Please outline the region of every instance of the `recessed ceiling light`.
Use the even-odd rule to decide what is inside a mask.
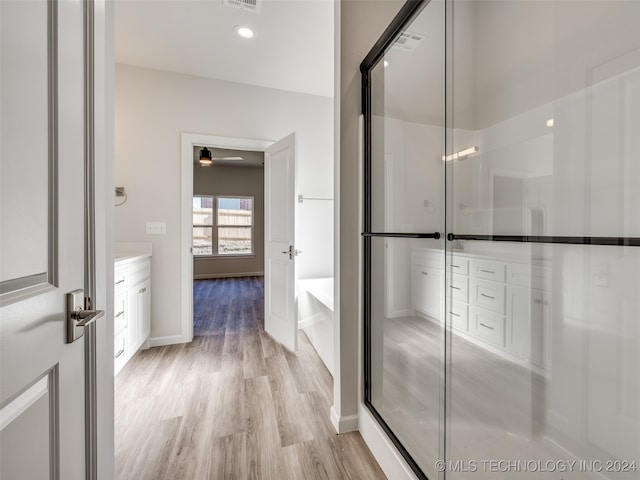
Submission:
[[[383,66],[385,68],[387,68],[389,66],[389,62],[385,60],[384,59]]]
[[[246,26],[237,26],[235,27],[234,28],[234,32],[241,37],[246,39],[250,39],[255,37],[255,35],[254,31],[250,28]]]

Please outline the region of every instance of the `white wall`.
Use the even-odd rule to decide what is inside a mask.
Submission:
[[[358,293],[361,272],[359,260],[361,224],[359,214],[360,195],[358,121],[361,111],[361,97],[359,65],[378,38],[403,4],[402,0],[367,2],[354,0],[340,2],[340,91],[335,93],[340,95],[340,238],[340,292],[338,309],[340,318],[336,335],[340,340],[339,349],[336,353],[336,367],[339,386],[335,388],[333,417],[335,424],[350,426],[356,425],[360,387],[358,372],[361,357],[357,347],[360,342],[360,312],[361,298]]]
[[[115,171],[116,185],[125,187],[129,199],[123,206],[116,208],[116,242],[152,242],[154,254],[152,261],[152,338],[181,336],[180,302],[180,133],[184,132],[233,137],[277,140],[295,131],[297,135],[298,171],[298,191],[306,196],[333,197],[333,99],[201,78],[117,64],[115,95]],[[167,235],[145,235],[146,221],[164,221],[167,225]],[[327,272],[313,272],[314,263],[307,269],[301,260],[300,276],[321,276]],[[324,252],[321,245],[307,245],[305,253]],[[327,232],[332,230],[332,219],[327,219]],[[331,272],[332,256],[325,261]]]

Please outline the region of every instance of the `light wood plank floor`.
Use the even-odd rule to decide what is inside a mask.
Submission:
[[[196,332],[200,334],[189,344],[159,347],[139,352],[116,377],[116,479],[144,480],[257,479],[263,480],[312,479],[385,479],[384,475],[358,432],[336,435],[328,420],[332,397],[332,378],[305,335],[301,332],[297,356],[285,350],[263,331],[263,284],[261,278],[196,281],[194,292]]]

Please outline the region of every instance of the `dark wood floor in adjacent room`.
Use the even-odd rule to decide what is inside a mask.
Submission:
[[[245,278],[196,281],[194,287],[194,342],[187,344],[153,348],[139,352],[116,377],[115,413],[116,455],[116,478],[137,480],[266,479],[278,480],[349,479],[367,480],[384,479],[384,475],[357,432],[337,436],[329,422],[329,410],[332,403],[332,378],[305,335],[301,331],[297,355],[287,351],[265,333],[263,327],[263,304],[264,290],[262,278]]]

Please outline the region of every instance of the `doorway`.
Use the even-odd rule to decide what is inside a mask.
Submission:
[[[295,203],[296,177],[295,133],[276,142],[198,135],[182,134],[182,196],[183,222],[182,249],[189,254],[183,257],[183,271],[182,282],[183,306],[189,309],[183,312],[183,334],[187,332],[189,342],[193,339],[193,293],[192,282],[194,270],[193,256],[199,257],[199,261],[216,264],[244,260],[255,269],[264,264],[265,292],[265,330],[287,348],[295,352],[297,348],[297,321],[296,216],[297,208]],[[243,155],[252,155],[254,166],[241,173],[231,164]],[[212,164],[217,161],[219,170],[227,169],[226,175],[212,175]],[[230,272],[204,274],[226,277]],[[263,161],[255,152],[265,152]],[[209,149],[220,154],[215,158]],[[236,193],[235,189],[241,189],[245,194]],[[260,209],[260,201],[264,201],[264,209]],[[206,194],[194,192],[195,187]],[[264,235],[259,232],[262,223]]]
[[[234,264],[247,274],[260,275],[264,273],[264,259],[256,253],[263,244],[257,243],[256,234],[262,238],[264,230],[252,214],[252,234],[250,251],[239,255],[222,253],[222,259],[218,253],[220,236],[217,231],[215,246],[213,229],[220,230],[226,228],[213,217],[218,210],[218,205],[227,206],[226,199],[252,199],[251,212],[259,211],[264,204],[264,190],[260,189],[259,183],[263,176],[262,166],[264,151],[272,142],[261,140],[191,134],[182,133],[181,173],[181,209],[182,213],[181,250],[181,292],[182,334],[186,342],[193,340],[194,326],[193,283],[195,278],[214,278],[232,274]],[[237,160],[219,160],[219,165],[206,167],[199,164],[200,153],[203,148],[208,148],[219,154],[217,158],[250,156],[250,163],[254,167],[240,167],[228,164]],[[209,220],[201,220],[208,225],[194,226],[196,194],[206,199],[204,206],[209,209]],[[220,183],[209,173],[226,169],[226,184]],[[241,168],[247,171],[251,179],[249,191],[242,184]],[[212,255],[198,255],[198,247],[194,243],[194,238],[200,236],[200,249]],[[236,211],[247,212],[247,201],[241,210],[239,201],[232,203]],[[205,229],[210,229],[211,233],[207,238]],[[237,188],[241,188],[245,195],[241,195]],[[261,203],[256,206],[256,195]],[[210,239],[208,248],[206,244],[206,238]],[[247,191],[254,195],[246,195]],[[198,207],[202,207],[201,200]],[[223,190],[210,190],[218,188]]]

